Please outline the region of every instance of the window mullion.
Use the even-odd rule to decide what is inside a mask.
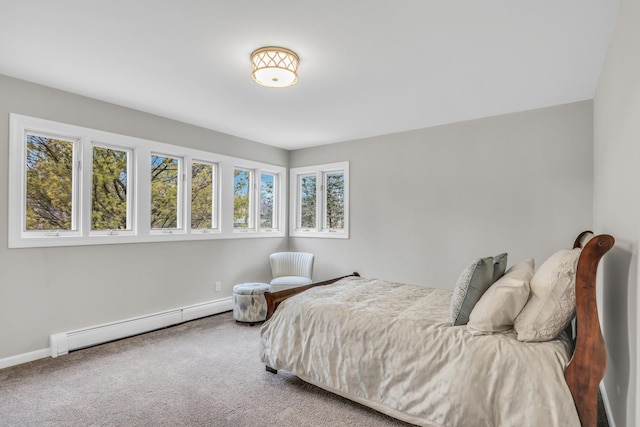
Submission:
[[[183,159],[184,166],[184,170],[183,174],[184,178],[183,188],[184,188],[182,199],[184,204],[184,229],[186,233],[191,233],[192,229],[192,205],[191,201],[192,197],[192,192],[193,158],[185,156]],[[187,172],[189,173],[187,177]]]
[[[176,228],[179,230],[187,231],[186,216],[186,211],[188,204],[185,199],[187,194],[186,187],[186,183],[187,179],[186,172],[185,162],[184,158],[180,158],[178,163],[178,167],[177,210],[177,215]]]
[[[76,164],[76,170],[78,174],[77,185],[74,181],[74,191],[78,190],[77,194],[74,198],[77,208],[73,210],[78,214],[78,229],[83,236],[89,235],[91,227],[91,213],[92,209],[91,205],[92,179],[92,153],[93,145],[90,138],[84,137],[79,140],[77,149],[78,157]]]
[[[214,163],[212,171],[212,194],[211,199],[212,207],[211,205],[212,218],[211,223],[212,229],[221,232],[222,198],[222,189],[220,184],[222,181],[222,168],[220,163]]]
[[[319,232],[324,230],[324,217],[325,213],[324,204],[324,190],[325,192],[324,173],[322,172],[317,172],[316,177],[316,181],[317,185],[316,190],[316,226],[315,230]]]
[[[151,210],[150,206],[151,194],[151,165],[149,160],[151,155],[151,150],[147,147],[135,149],[134,159],[135,165],[134,177],[137,190],[134,196],[137,208],[133,217],[134,225],[137,235],[146,236],[150,236]]]
[[[253,183],[253,195],[252,199],[253,203],[252,210],[253,221],[252,226],[253,224],[252,231],[259,231],[260,225],[260,206],[259,181],[260,175],[257,169],[254,169],[253,172],[254,176]]]
[[[295,197],[294,201],[295,205],[295,221],[294,225],[293,225],[295,229],[302,228],[302,181],[300,175],[295,175],[294,180],[295,178]]]
[[[285,226],[282,222],[280,204],[281,206],[281,184],[283,180],[279,174],[276,174],[274,179],[273,198],[273,210],[272,214],[273,222],[273,229],[280,229]]]
[[[135,223],[135,216],[139,206],[136,200],[137,188],[137,182],[135,174],[137,164],[136,166],[137,150],[135,149],[128,149],[127,166],[127,179],[126,183],[127,187],[127,197],[126,202],[128,207],[126,228],[131,231],[134,235],[137,234],[138,229]]]
[[[256,198],[256,170],[252,168],[249,172],[250,176],[250,184],[249,207],[249,214],[250,212],[249,221],[249,231],[256,231],[257,229],[256,211],[257,207]]]

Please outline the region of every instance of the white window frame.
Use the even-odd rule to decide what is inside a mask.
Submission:
[[[186,203],[187,216],[189,219],[188,227],[192,233],[200,233],[204,234],[211,233],[216,233],[220,232],[220,168],[221,170],[220,164],[213,162],[196,158],[190,160],[188,167],[185,167],[185,171],[189,171],[187,175],[185,190],[187,194],[191,195],[192,187],[192,173],[193,163],[208,165],[213,168],[212,175],[213,184],[212,193],[212,227],[208,228],[192,228],[191,211],[192,207],[191,198],[188,198],[188,203]]]
[[[294,168],[290,169],[290,226],[289,235],[295,237],[336,238],[349,239],[349,162],[343,162]],[[340,172],[344,174],[344,229],[331,229],[325,228],[326,218],[326,209],[325,178],[328,173]],[[300,176],[316,175],[316,226],[312,228],[306,228],[298,227],[301,210],[301,194],[299,184]]]
[[[87,184],[85,186],[86,196],[82,199],[88,203],[88,207],[83,207],[83,212],[88,210],[89,215],[86,221],[87,233],[93,236],[135,235],[135,225],[133,219],[135,216],[135,205],[134,201],[135,187],[135,180],[134,182],[135,171],[134,164],[135,154],[132,148],[112,143],[97,141],[90,141],[90,148],[83,152],[84,157],[83,164],[90,166],[83,168],[82,182]],[[127,152],[127,228],[115,230],[92,230],[92,215],[93,155],[93,150],[95,147],[120,151]]]
[[[83,148],[85,142],[83,138],[62,128],[53,127],[47,130],[34,128],[24,129],[21,135],[21,145],[10,154],[10,176],[18,178],[21,182],[20,192],[22,196],[20,205],[14,209],[10,209],[9,218],[10,224],[14,224],[12,231],[16,231],[31,238],[74,237],[81,235],[83,227],[80,213],[83,188],[82,187],[82,179],[81,160]],[[72,193],[71,230],[41,230],[26,231],[26,204],[27,174],[26,159],[27,147],[26,138],[27,134],[66,141],[73,144],[72,175]],[[19,160],[15,159],[16,155]],[[12,188],[10,184],[10,192]]]
[[[263,233],[270,233],[280,231],[287,218],[281,218],[280,212],[284,212],[285,210],[280,208],[283,202],[281,195],[281,187],[280,183],[284,180],[283,174],[273,171],[263,169],[258,171],[258,177],[256,189],[257,189],[257,218],[259,231]],[[263,174],[274,176],[273,199],[274,197],[272,219],[272,227],[263,228],[260,213],[262,190],[261,192],[262,178]]]
[[[234,232],[239,233],[251,233],[257,231],[256,211],[256,171],[250,168],[240,166],[236,166],[234,169],[234,206],[233,204],[234,212]],[[235,170],[245,172],[249,175],[249,181],[247,190],[248,194],[248,223],[246,228],[235,228]]]
[[[285,218],[286,210],[284,207],[286,202],[281,194],[286,194],[285,181],[286,168],[278,167],[252,162],[244,161],[234,165],[233,171],[237,170],[245,170],[251,172],[252,180],[250,191],[250,227],[245,229],[239,228],[234,228],[233,232],[239,235],[284,235],[285,231],[286,217]],[[275,176],[274,189],[274,210],[273,214],[274,220],[276,226],[271,228],[263,228],[260,221],[261,177],[263,173],[269,174]],[[233,203],[231,203],[231,212],[233,216]],[[231,192],[234,193],[232,180],[231,187]]]
[[[178,165],[177,181],[176,226],[172,228],[151,228],[151,217],[148,225],[150,233],[154,235],[161,234],[186,234],[185,213],[185,199],[186,193],[184,189],[187,180],[186,169],[184,166],[185,162],[184,158],[178,155],[171,154],[162,152],[152,151],[149,157],[149,165],[151,165],[151,159],[155,156],[165,158],[170,158],[176,160]],[[150,187],[149,189],[149,208],[150,210],[152,192]]]
[[[283,197],[278,200],[278,229],[236,233],[233,229],[233,170],[235,166],[254,169],[258,174],[263,170],[278,175],[278,194],[286,194],[285,167],[237,158],[200,150],[112,133],[11,113],[10,118],[9,163],[9,209],[8,240],[9,248],[44,247],[194,240],[241,238],[280,237],[287,236],[283,226],[286,222]],[[74,215],[75,231],[54,232],[26,231],[24,227],[26,202],[26,143],[25,136],[27,132],[45,136],[77,141],[74,150],[74,160],[77,180],[74,176]],[[91,231],[92,154],[94,145],[103,147],[129,151],[128,195],[130,201],[131,230]],[[151,191],[150,174],[152,153],[181,159],[179,210],[181,218],[180,228],[168,231],[164,229],[152,230],[150,210]],[[191,229],[191,171],[193,161],[215,165],[214,217],[217,223],[210,229]]]

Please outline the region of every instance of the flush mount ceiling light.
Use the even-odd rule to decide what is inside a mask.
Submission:
[[[257,49],[251,54],[252,72],[252,77],[258,84],[269,87],[287,87],[296,83],[298,78],[297,72],[299,61],[297,54],[288,49],[270,46]]]

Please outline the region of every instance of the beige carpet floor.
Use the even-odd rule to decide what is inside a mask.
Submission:
[[[4,427],[29,426],[224,426],[340,427],[409,426],[401,422],[307,384],[284,371],[274,375],[266,372],[259,360],[258,347],[259,325],[252,327],[234,322],[229,312],[169,328],[78,351],[53,359],[44,359],[0,370],[0,425]]]

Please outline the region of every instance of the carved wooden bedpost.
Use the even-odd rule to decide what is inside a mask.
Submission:
[[[578,236],[574,247],[583,247],[578,263],[576,278],[576,340],[574,353],[565,372],[565,379],[573,396],[582,427],[597,427],[597,398],[599,384],[603,377],[606,369],[606,350],[599,323],[596,295],[596,274],[599,261],[614,245],[614,238],[609,235],[598,235],[585,242],[590,235],[586,232]]]

